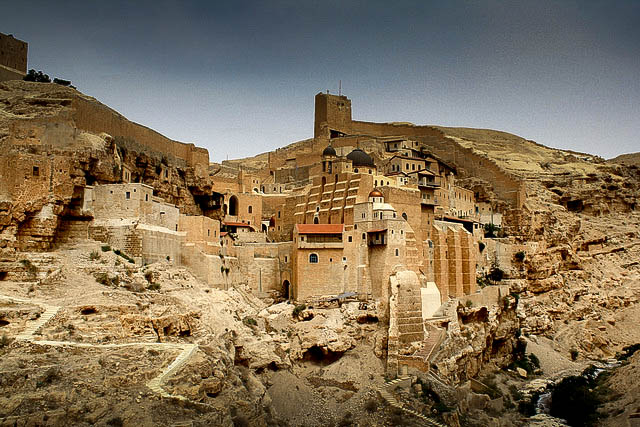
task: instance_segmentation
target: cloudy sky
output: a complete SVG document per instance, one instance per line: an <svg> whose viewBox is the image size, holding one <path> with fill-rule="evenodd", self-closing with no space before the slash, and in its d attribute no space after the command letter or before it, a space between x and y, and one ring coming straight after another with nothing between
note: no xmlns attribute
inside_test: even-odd
<svg viewBox="0 0 640 427"><path fill-rule="evenodd" d="M320 91L337 92L340 79L343 93L352 98L354 119L370 121L408 121L418 124L487 128L508 131L549 146L597 154L609 158L623 153L640 151L640 1L351 1L347 0L203 1L43 1L14 2L0 14L0 31L29 42L29 67L69 80L83 92L94 97L133 120L173 138L208 148L213 161L258 154L313 135L313 96Z"/></svg>

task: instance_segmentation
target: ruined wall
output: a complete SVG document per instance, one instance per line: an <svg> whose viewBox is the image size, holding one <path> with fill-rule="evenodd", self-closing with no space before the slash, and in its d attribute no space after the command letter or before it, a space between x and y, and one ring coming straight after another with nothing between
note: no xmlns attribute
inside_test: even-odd
<svg viewBox="0 0 640 427"><path fill-rule="evenodd" d="M135 151L145 151L174 158L183 162L188 166L194 167L198 175L204 176L208 174L209 155L207 150L191 144L174 141L151 129L130 121L110 108L95 101L74 96L73 103L72 116L77 128L96 133L105 132L112 136L122 136L129 140L127 143L133 145L129 148Z"/></svg>
<svg viewBox="0 0 640 427"><path fill-rule="evenodd" d="M26 74L27 68L28 44L25 42L15 38L11 35L7 35L0 33L0 65L7 67L22 73L23 75Z"/></svg>

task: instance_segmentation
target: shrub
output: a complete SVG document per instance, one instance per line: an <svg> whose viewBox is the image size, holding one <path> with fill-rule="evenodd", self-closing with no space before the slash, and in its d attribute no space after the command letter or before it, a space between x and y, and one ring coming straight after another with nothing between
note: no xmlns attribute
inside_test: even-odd
<svg viewBox="0 0 640 427"><path fill-rule="evenodd" d="M105 245L101 246L102 253L103 252L107 252L111 250L111 247L108 245Z"/></svg>
<svg viewBox="0 0 640 427"><path fill-rule="evenodd" d="M253 318L248 316L243 319L243 323L248 326L257 326L258 324L256 320Z"/></svg>
<svg viewBox="0 0 640 427"><path fill-rule="evenodd" d="M117 249L113 251L115 252L114 253L119 256L131 263L135 263L135 260L123 252L118 249Z"/></svg>
<svg viewBox="0 0 640 427"><path fill-rule="evenodd" d="M105 286L111 286L115 287L119 286L120 281L118 276L111 277L108 273L97 273L94 275L96 282L97 282Z"/></svg>
<svg viewBox="0 0 640 427"><path fill-rule="evenodd" d="M31 261L27 259L24 259L19 262L24 266L24 267L29 274L33 276L37 275L37 268Z"/></svg>
<svg viewBox="0 0 640 427"><path fill-rule="evenodd" d="M367 412L372 413L377 411L378 405L377 401L375 399L371 398L366 401L364 407Z"/></svg>
<svg viewBox="0 0 640 427"><path fill-rule="evenodd" d="M514 258L519 262L523 262L525 259L526 255L524 251L520 251L515 253Z"/></svg>
<svg viewBox="0 0 640 427"><path fill-rule="evenodd" d="M470 308L473 306L473 302L469 299L470 300L466 300L465 305L465 307Z"/></svg>
<svg viewBox="0 0 640 427"><path fill-rule="evenodd" d="M153 272L151 271L146 271L144 274L145 279L151 284L152 284L154 280L153 279Z"/></svg>
<svg viewBox="0 0 640 427"><path fill-rule="evenodd" d="M92 251L89 256L89 259L93 261L101 259L100 258L100 254L96 251Z"/></svg>
<svg viewBox="0 0 640 427"><path fill-rule="evenodd" d="M46 74L45 74L41 71L37 71L37 73L34 69L30 69L23 79L25 81L37 82L44 83L50 83L51 81L50 77Z"/></svg>
<svg viewBox="0 0 640 427"><path fill-rule="evenodd" d="M491 223L488 223L484 225L484 237L488 238L492 238L496 237L496 232L498 228L495 224Z"/></svg>
<svg viewBox="0 0 640 427"><path fill-rule="evenodd" d="M492 281L497 282L501 281L502 280L504 276L504 272L500 268L496 266L492 266L492 267L489 273L489 277Z"/></svg>
<svg viewBox="0 0 640 427"><path fill-rule="evenodd" d="M298 304L300 305L296 305L292 313L292 314L294 317L298 317L307 307L306 308L306 304Z"/></svg>
<svg viewBox="0 0 640 427"><path fill-rule="evenodd" d="M11 343L11 339L8 338L6 334L3 334L1 338L0 339L0 348L3 348L7 346Z"/></svg>

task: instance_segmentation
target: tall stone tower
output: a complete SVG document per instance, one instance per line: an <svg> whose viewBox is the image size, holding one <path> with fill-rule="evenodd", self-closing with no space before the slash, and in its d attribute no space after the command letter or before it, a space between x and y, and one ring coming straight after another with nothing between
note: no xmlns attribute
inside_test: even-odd
<svg viewBox="0 0 640 427"><path fill-rule="evenodd" d="M319 93L315 97L315 111L314 134L316 141L323 140L351 133L351 122L352 118L351 111L351 100L344 96Z"/></svg>
<svg viewBox="0 0 640 427"><path fill-rule="evenodd" d="M27 63L27 57L28 45L26 42L16 39L11 35L7 35L0 33L0 81L12 80L17 79L21 80L26 75Z"/></svg>

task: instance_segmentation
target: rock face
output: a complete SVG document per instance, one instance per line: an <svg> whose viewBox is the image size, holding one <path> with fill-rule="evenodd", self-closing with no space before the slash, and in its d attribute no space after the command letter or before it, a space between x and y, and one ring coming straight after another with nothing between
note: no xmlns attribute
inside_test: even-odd
<svg viewBox="0 0 640 427"><path fill-rule="evenodd" d="M212 188L208 176L208 153L204 149L170 140L151 130L131 122L109 108L71 88L58 85L11 81L0 83L0 102L2 109L0 116L0 234L0 250L48 250L62 238L70 221L91 219L83 208L83 188L97 183L140 182L153 186L157 195L180 208L184 214L203 214L193 196L204 194Z"/></svg>

